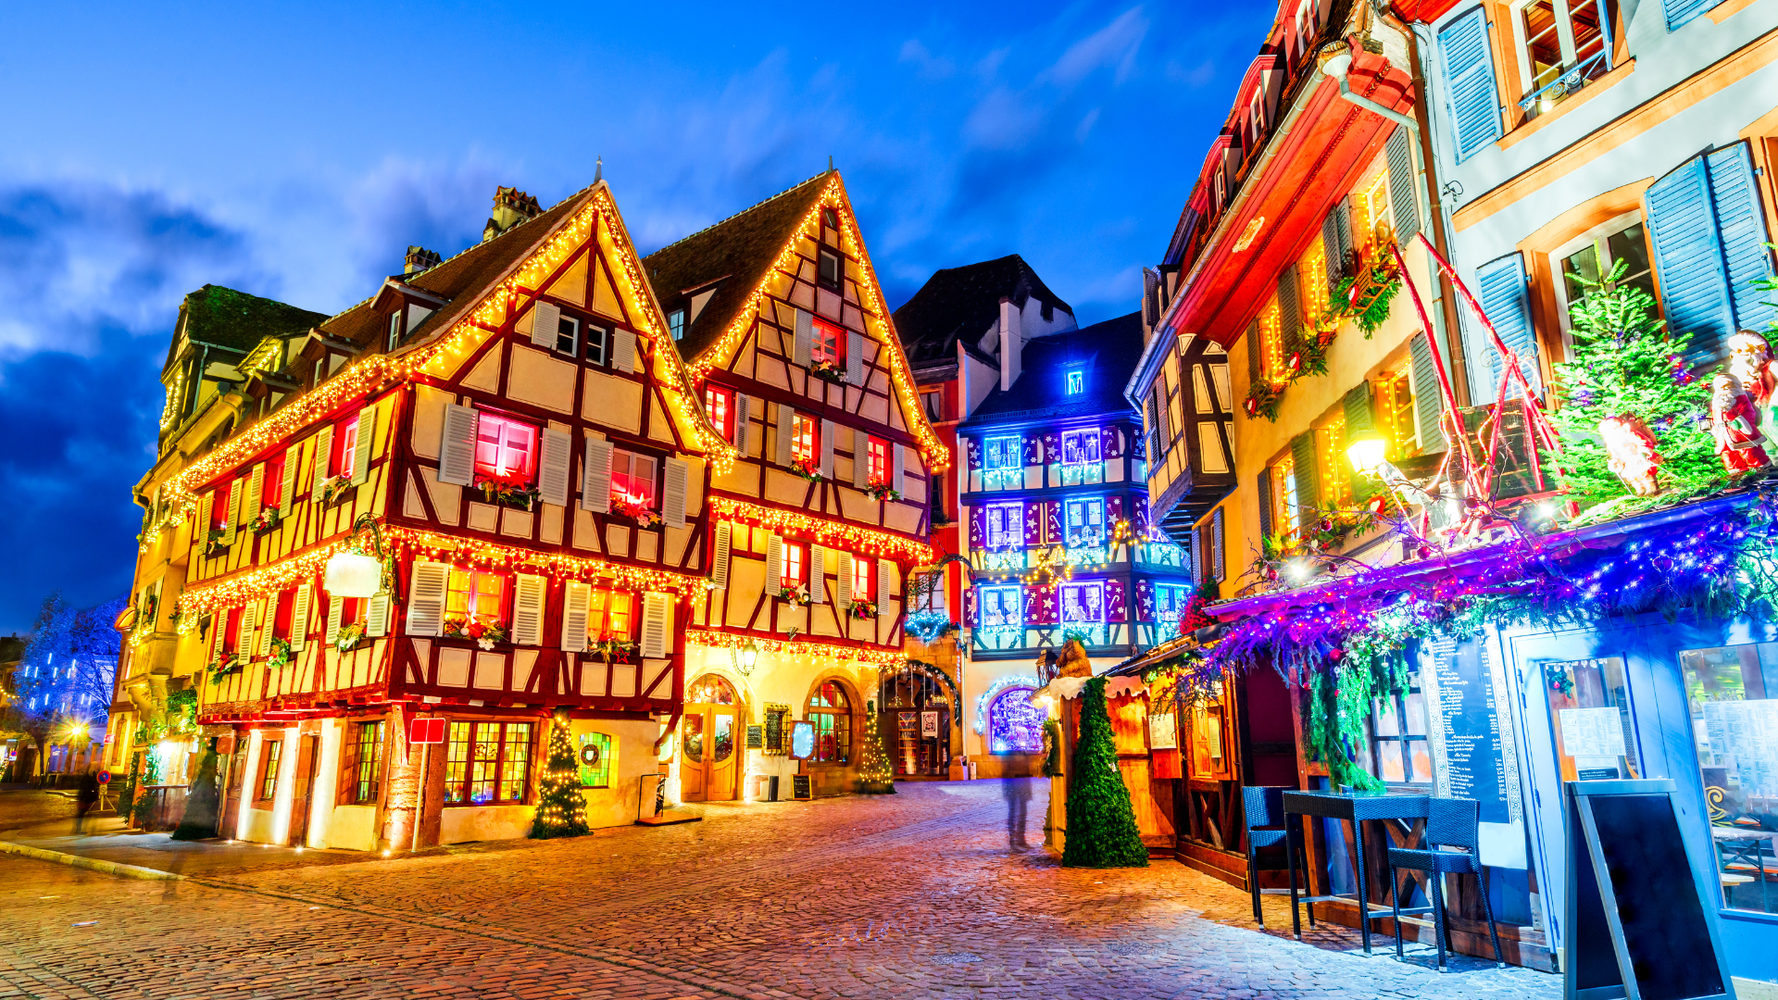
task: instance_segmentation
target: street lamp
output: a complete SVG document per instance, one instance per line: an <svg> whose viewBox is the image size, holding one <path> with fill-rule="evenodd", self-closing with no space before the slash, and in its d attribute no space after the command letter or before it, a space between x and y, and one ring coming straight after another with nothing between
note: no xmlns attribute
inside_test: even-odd
<svg viewBox="0 0 1778 1000"><path fill-rule="evenodd" d="M1382 475L1382 467L1387 465L1388 440L1374 431L1366 431L1360 433L1352 439L1347 448L1347 456L1356 472L1366 475Z"/></svg>
<svg viewBox="0 0 1778 1000"><path fill-rule="evenodd" d="M353 527L353 538L367 530L371 533L375 557L353 549L343 548L333 554L326 563L324 573L324 589L331 595L348 598L371 598L383 590L383 548L377 523L373 516L367 513L359 516Z"/></svg>

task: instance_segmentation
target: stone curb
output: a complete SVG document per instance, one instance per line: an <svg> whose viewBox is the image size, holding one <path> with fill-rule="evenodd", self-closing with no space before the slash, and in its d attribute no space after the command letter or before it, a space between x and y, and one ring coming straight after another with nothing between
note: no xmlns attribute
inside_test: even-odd
<svg viewBox="0 0 1778 1000"><path fill-rule="evenodd" d="M0 840L0 853L13 854L95 871L120 877L150 880L184 880L186 876L138 866L41 849Z"/></svg>

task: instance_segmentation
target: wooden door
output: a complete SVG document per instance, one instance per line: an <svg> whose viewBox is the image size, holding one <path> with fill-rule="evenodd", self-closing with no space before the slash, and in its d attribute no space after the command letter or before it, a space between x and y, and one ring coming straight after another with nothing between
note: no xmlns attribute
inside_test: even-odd
<svg viewBox="0 0 1778 1000"><path fill-rule="evenodd" d="M706 791L706 801L732 801L737 797L738 783L738 762L741 756L736 738L736 713L733 706L716 706L709 711L707 731L710 735L707 765L709 770Z"/></svg>
<svg viewBox="0 0 1778 1000"><path fill-rule="evenodd" d="M288 844L292 846L301 846L305 845L312 805L312 793L319 748L319 737L315 735L303 735L301 739L293 789L292 808Z"/></svg>
<svg viewBox="0 0 1778 1000"><path fill-rule="evenodd" d="M237 750L229 759L224 798L218 835L225 839L233 839L237 836L238 819L244 785L246 766L246 739L239 739Z"/></svg>
<svg viewBox="0 0 1778 1000"><path fill-rule="evenodd" d="M681 800L689 802L707 801L709 784L707 743L708 713L703 710L687 708L682 720L681 759Z"/></svg>

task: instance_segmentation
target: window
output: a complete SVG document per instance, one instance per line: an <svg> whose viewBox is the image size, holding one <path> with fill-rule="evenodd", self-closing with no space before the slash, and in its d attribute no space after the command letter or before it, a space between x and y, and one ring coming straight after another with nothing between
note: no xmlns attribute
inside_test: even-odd
<svg viewBox="0 0 1778 1000"><path fill-rule="evenodd" d="M578 356L579 346L579 321L569 316L558 316L555 346L556 352L572 356Z"/></svg>
<svg viewBox="0 0 1778 1000"><path fill-rule="evenodd" d="M393 351L399 346L402 334L402 328L403 310L398 308L395 312L391 313L389 320L387 343L387 351Z"/></svg>
<svg viewBox="0 0 1778 1000"><path fill-rule="evenodd" d="M1084 371L1077 369L1066 372L1066 383L1065 390L1067 395L1078 395L1084 393Z"/></svg>
<svg viewBox="0 0 1778 1000"><path fill-rule="evenodd" d="M1329 270L1326 249L1323 240L1318 234L1298 264L1299 286L1299 298L1305 323L1313 325L1319 322L1326 308L1329 284Z"/></svg>
<svg viewBox="0 0 1778 1000"><path fill-rule="evenodd" d="M815 754L809 759L819 763L845 763L849 761L851 724L848 698L839 684L833 681L826 681L821 684L808 701L807 718L813 724L815 732Z"/></svg>
<svg viewBox="0 0 1778 1000"><path fill-rule="evenodd" d="M608 788L610 784L612 741L611 736L600 733L582 733L576 737L579 779L582 787L599 788Z"/></svg>
<svg viewBox="0 0 1778 1000"><path fill-rule="evenodd" d="M818 277L821 284L831 289L838 289L842 272L841 258L831 251L823 249L818 251L819 271Z"/></svg>
<svg viewBox="0 0 1778 1000"><path fill-rule="evenodd" d="M278 773L280 766L283 739L265 739L262 745L259 777L256 783L258 803L267 803L274 798Z"/></svg>
<svg viewBox="0 0 1778 1000"><path fill-rule="evenodd" d="M295 598L295 590L284 590L275 595L272 616L273 637L287 640L291 639Z"/></svg>
<svg viewBox="0 0 1778 1000"><path fill-rule="evenodd" d="M942 390L933 390L921 393L922 404L927 418L932 421L940 421L944 419L943 412L943 395Z"/></svg>
<svg viewBox="0 0 1778 1000"><path fill-rule="evenodd" d="M1047 715L1029 702L1034 690L1029 687L1010 687L998 694L989 705L988 727L990 739L990 752L997 754L1022 753L1041 753L1043 749L1043 726Z"/></svg>
<svg viewBox="0 0 1778 1000"><path fill-rule="evenodd" d="M447 741L446 804L477 805L499 803L523 803L527 796L528 768L531 746L531 724L526 722L453 721L450 726Z"/></svg>
<svg viewBox="0 0 1778 1000"><path fill-rule="evenodd" d="M1778 894L1771 893L1769 883L1778 872L1778 846L1771 838L1773 805L1778 793L1778 691L1778 642L1683 651L1680 655L1693 737L1720 874L1725 907L1778 913ZM1613 741L1612 751L1633 742L1624 735Z"/></svg>
<svg viewBox="0 0 1778 1000"><path fill-rule="evenodd" d="M1154 588L1154 621L1175 626L1193 593L1190 587L1179 584L1155 583Z"/></svg>
<svg viewBox="0 0 1778 1000"><path fill-rule="evenodd" d="M672 339L676 341L683 339L688 319L688 314L684 307L670 311L667 318Z"/></svg>
<svg viewBox="0 0 1778 1000"><path fill-rule="evenodd" d="M330 463L334 476L351 476L354 472L353 466L356 454L359 425L359 415L355 414L336 429L332 442L332 455Z"/></svg>
<svg viewBox="0 0 1778 1000"><path fill-rule="evenodd" d="M867 444L867 474L869 482L887 484L890 480L890 471L889 464L890 448L888 443L881 438L869 437Z"/></svg>
<svg viewBox="0 0 1778 1000"><path fill-rule="evenodd" d="M221 639L223 653L231 653L239 650L244 655L249 655L252 650L240 650L241 630L244 608L239 606L228 609L222 623L223 631Z"/></svg>
<svg viewBox="0 0 1778 1000"><path fill-rule="evenodd" d="M851 596L854 601L876 601L878 596L874 592L875 573L873 559L855 555L852 564Z"/></svg>
<svg viewBox="0 0 1778 1000"><path fill-rule="evenodd" d="M1022 471L1023 463L1023 442L1020 436L1004 436L984 439L984 467L989 472L1001 472Z"/></svg>
<svg viewBox="0 0 1778 1000"><path fill-rule="evenodd" d="M1326 509L1337 510L1346 508L1352 500L1351 465L1345 454L1346 438L1344 416L1335 417L1314 431L1321 504Z"/></svg>
<svg viewBox="0 0 1778 1000"><path fill-rule="evenodd" d="M282 499L282 486L287 452L279 452L277 455L267 460L264 465L261 495L259 499L260 509L267 507L277 507ZM253 514L257 515L258 510L253 510Z"/></svg>
<svg viewBox="0 0 1778 1000"><path fill-rule="evenodd" d="M588 634L595 639L611 636L626 639L633 637L635 618L635 595L631 592L604 587L592 587L588 615Z"/></svg>
<svg viewBox="0 0 1778 1000"><path fill-rule="evenodd" d="M1372 724L1375 737L1373 745L1377 776L1387 783L1400 784L1432 784L1431 760L1427 736L1427 720L1425 699L1418 685L1411 682L1405 694L1393 694L1372 701Z"/></svg>
<svg viewBox="0 0 1778 1000"><path fill-rule="evenodd" d="M986 544L991 549L1010 547L1022 547L1024 542L1023 504L992 504L984 508Z"/></svg>
<svg viewBox="0 0 1778 1000"><path fill-rule="evenodd" d="M1006 586L981 586L977 592L979 605L978 616L982 628L1022 628L1022 615L1023 609L1022 590L1018 585Z"/></svg>
<svg viewBox="0 0 1778 1000"><path fill-rule="evenodd" d="M1297 527L1298 511L1294 462L1291 458L1286 458L1269 467L1271 508L1270 515L1272 532L1277 535L1293 535Z"/></svg>
<svg viewBox="0 0 1778 1000"><path fill-rule="evenodd" d="M823 207L821 211L822 221L827 228L834 229L838 229L838 219L836 211L830 207Z"/></svg>
<svg viewBox="0 0 1778 1000"><path fill-rule="evenodd" d="M613 494L635 504L652 508L656 499L656 472L657 460L653 457L636 454L622 449L614 449L612 453L612 488Z"/></svg>
<svg viewBox="0 0 1778 1000"><path fill-rule="evenodd" d="M1106 540L1105 501L1102 497L1067 498L1064 502L1066 539L1069 546L1094 546L1103 544Z"/></svg>
<svg viewBox="0 0 1778 1000"><path fill-rule="evenodd" d="M342 754L342 766L340 803L345 804L375 804L379 797L384 729L383 721L354 723L348 727Z"/></svg>
<svg viewBox="0 0 1778 1000"><path fill-rule="evenodd" d="M1102 581L1083 583L1070 583L1059 586L1063 626L1082 625L1086 626L1103 625L1105 617L1104 585Z"/></svg>
<svg viewBox="0 0 1778 1000"><path fill-rule="evenodd" d="M475 471L478 479L491 479L525 485L530 484L535 468L538 431L534 425L488 412L481 412L477 424L477 439L475 451Z"/></svg>
<svg viewBox="0 0 1778 1000"><path fill-rule="evenodd" d="M1620 260L1626 267L1625 273L1612 287L1634 286L1643 290L1653 299L1655 294L1646 230L1638 212L1609 222L1602 232L1591 233L1581 239L1580 245L1559 253L1561 278L1557 290L1561 327L1566 333L1571 325L1570 308L1590 294Z"/></svg>
<svg viewBox="0 0 1778 1000"><path fill-rule="evenodd" d="M1416 450L1417 442L1414 399L1409 373L1410 363L1404 360L1396 370L1384 372L1373 385L1373 402L1376 420L1376 429L1390 442L1390 457L1403 457Z"/></svg>
<svg viewBox="0 0 1778 1000"><path fill-rule="evenodd" d="M806 581L805 571L808 563L807 549L805 545L799 542L786 541L782 542L782 556L780 580L780 587L798 587Z"/></svg>
<svg viewBox="0 0 1778 1000"><path fill-rule="evenodd" d="M1097 428L1063 432L1061 437L1063 464L1068 465L1083 465L1101 462L1101 431Z"/></svg>
<svg viewBox="0 0 1778 1000"><path fill-rule="evenodd" d="M1368 184L1351 192L1352 238L1356 248L1363 249L1372 239L1379 224L1392 224L1392 214L1388 184L1388 173L1385 167Z"/></svg>
<svg viewBox="0 0 1778 1000"><path fill-rule="evenodd" d="M735 439L733 422L733 392L726 388L707 384L705 393L707 412L711 421L726 440L732 443Z"/></svg>
<svg viewBox="0 0 1778 1000"><path fill-rule="evenodd" d="M224 529L228 520L232 483L225 481L217 485L212 494L209 529Z"/></svg>
<svg viewBox="0 0 1778 1000"><path fill-rule="evenodd" d="M1262 370L1265 376L1275 383L1283 381L1285 374L1285 362L1282 340L1281 309L1275 294L1263 309L1258 319L1262 354Z"/></svg>
<svg viewBox="0 0 1778 1000"><path fill-rule="evenodd" d="M843 363L842 346L845 339L843 332L839 327L816 318L812 323L811 332L811 363L823 363L837 367Z"/></svg>
<svg viewBox="0 0 1778 1000"><path fill-rule="evenodd" d="M818 432L816 418L802 414L794 414L792 425L792 461L810 467L815 460L816 437Z"/></svg>
<svg viewBox="0 0 1778 1000"><path fill-rule="evenodd" d="M607 361L607 345L610 332L605 328L589 323L586 328L586 359L593 364L604 365Z"/></svg>
<svg viewBox="0 0 1778 1000"><path fill-rule="evenodd" d="M505 621L507 577L504 573L485 570L471 570L452 567L449 576L445 616L462 620L467 624L473 622L496 623Z"/></svg>
<svg viewBox="0 0 1778 1000"><path fill-rule="evenodd" d="M1601 0L1531 0L1519 9L1520 66L1530 90L1519 105L1529 120L1552 109L1559 101L1610 70L1610 57L1606 51L1606 29L1601 23Z"/></svg>

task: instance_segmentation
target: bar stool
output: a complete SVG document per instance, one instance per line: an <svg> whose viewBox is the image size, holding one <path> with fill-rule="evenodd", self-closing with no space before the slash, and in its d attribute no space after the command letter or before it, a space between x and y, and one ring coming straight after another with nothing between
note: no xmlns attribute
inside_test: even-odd
<svg viewBox="0 0 1778 1000"><path fill-rule="evenodd" d="M1243 801L1247 832L1247 872L1254 918L1257 924L1264 926L1261 892L1258 882L1258 849L1268 847L1284 843L1289 830L1283 811L1282 792L1293 789L1289 786L1242 786ZM1307 885L1307 861L1305 856L1302 863L1304 879ZM1291 854L1286 850L1286 867L1290 867ZM1314 926L1312 907L1309 914L1310 927Z"/></svg>
<svg viewBox="0 0 1778 1000"><path fill-rule="evenodd" d="M1470 799L1433 798L1428 801L1428 816L1425 835L1426 849L1390 848L1387 855L1391 870L1391 900L1398 960L1404 955L1400 917L1404 914L1433 913L1440 971L1445 969L1448 931L1445 916L1443 882L1445 874L1473 874L1477 876L1497 967L1504 967L1496 926L1492 917L1487 875L1479 857L1478 802ZM1428 873L1430 905L1405 909L1401 907L1398 868Z"/></svg>

